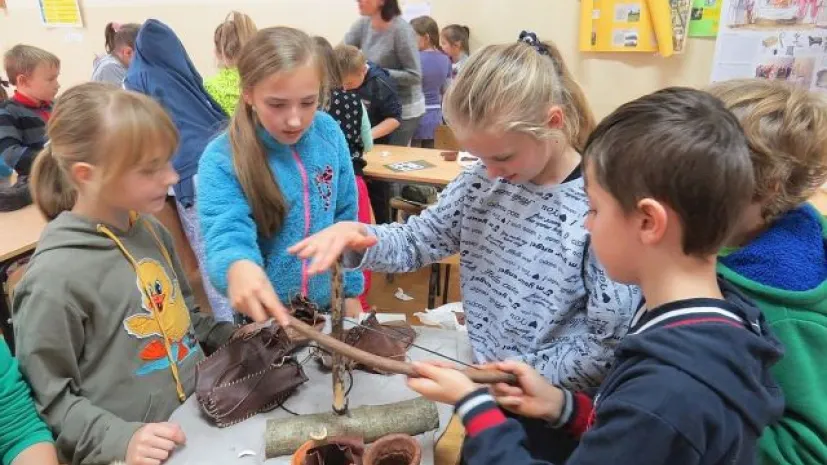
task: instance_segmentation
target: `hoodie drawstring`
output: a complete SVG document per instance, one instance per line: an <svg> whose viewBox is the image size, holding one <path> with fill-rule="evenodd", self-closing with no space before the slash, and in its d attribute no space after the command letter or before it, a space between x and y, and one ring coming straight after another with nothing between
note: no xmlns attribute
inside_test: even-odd
<svg viewBox="0 0 827 465"><path fill-rule="evenodd" d="M154 319L158 323L172 374L176 385L176 391L181 402L186 401L186 396L180 378L177 363L173 354L171 345L165 329L161 321L160 312L155 301L152 287L148 285L138 271L138 263L114 233L109 228L101 224L97 224L97 231L109 237L119 248L133 267L140 282L144 295L150 304L150 310ZM171 269L173 269L171 258L168 252L149 223L143 221L154 238Z"/></svg>

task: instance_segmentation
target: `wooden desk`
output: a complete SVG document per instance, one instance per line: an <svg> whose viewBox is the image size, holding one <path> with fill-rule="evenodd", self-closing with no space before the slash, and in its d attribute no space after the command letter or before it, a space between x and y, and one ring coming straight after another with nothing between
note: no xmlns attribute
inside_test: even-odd
<svg viewBox="0 0 827 465"><path fill-rule="evenodd" d="M30 206L17 211L0 213L0 286L4 295L0 296L0 328L13 354L14 348L13 330L11 324L11 315L6 296L5 284L7 279L6 268L13 261L33 251L46 224L46 220L35 206Z"/></svg>
<svg viewBox="0 0 827 465"><path fill-rule="evenodd" d="M440 154L442 150L380 145L376 145L373 150L363 155L367 165L364 170L364 176L373 180L417 184L426 184L438 186L445 186L456 178L462 172L462 167L455 161L444 161ZM395 172L384 165L401 162L413 161L422 160L432 163L433 167L421 170L405 172Z"/></svg>

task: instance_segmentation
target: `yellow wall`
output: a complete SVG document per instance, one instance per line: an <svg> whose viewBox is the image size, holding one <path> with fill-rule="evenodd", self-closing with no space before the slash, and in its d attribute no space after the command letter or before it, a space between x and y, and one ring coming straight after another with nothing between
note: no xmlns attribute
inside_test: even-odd
<svg viewBox="0 0 827 465"><path fill-rule="evenodd" d="M64 87L84 81L90 75L93 57L103 51L103 28L108 21L138 22L151 17L164 21L177 31L202 74L211 75L215 68L212 52L212 35L215 27L232 7L252 15L259 26L288 25L328 37L334 43L338 42L358 15L355 0L81 0L86 29L45 29L40 23L36 0L7 0L7 11L0 10L0 50L19 42L31 43L54 52L63 60L62 83ZM472 49L485 44L515 40L521 29L535 30L541 38L554 40L560 47L570 66L583 85L597 115L602 117L623 102L668 85L704 86L709 80L714 40L691 39L685 55L666 59L648 54L581 54L577 52L577 31L579 2L575 0L432 0L432 12L440 25L456 22L468 25L472 32Z"/></svg>

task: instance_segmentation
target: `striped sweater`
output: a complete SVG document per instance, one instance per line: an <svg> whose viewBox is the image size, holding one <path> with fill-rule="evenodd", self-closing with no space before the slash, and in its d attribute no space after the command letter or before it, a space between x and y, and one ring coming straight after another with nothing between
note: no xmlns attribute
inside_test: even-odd
<svg viewBox="0 0 827 465"><path fill-rule="evenodd" d="M11 99L0 103L0 176L10 176L13 169L21 175L28 175L35 157L44 146L47 140L46 131L46 123L51 113L51 103L40 104L19 93L15 93Z"/></svg>

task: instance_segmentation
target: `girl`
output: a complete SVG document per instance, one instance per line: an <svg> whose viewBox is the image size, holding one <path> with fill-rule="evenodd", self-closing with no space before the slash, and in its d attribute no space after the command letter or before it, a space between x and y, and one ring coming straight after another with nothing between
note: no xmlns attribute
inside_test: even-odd
<svg viewBox="0 0 827 465"><path fill-rule="evenodd" d="M611 282L589 248L589 237L584 226L589 208L580 171L581 156L572 143L593 128L585 101L573 98L576 93L562 85L558 70L540 45L516 44L487 47L469 61L445 97L444 114L461 144L483 162L464 172L444 190L437 204L402 225L367 226L348 222L339 223L289 249L302 258L313 258L310 274L325 270L347 249L368 251L345 254L345 264L393 273L413 271L454 254L460 253L463 304L472 345L478 362L515 358L534 366L553 383L572 388L599 386L613 357L614 346L623 337L639 294L636 288Z"/></svg>
<svg viewBox="0 0 827 465"><path fill-rule="evenodd" d="M127 69L132 61L136 39L141 26L133 23L124 24L114 23L107 23L105 30L105 49L107 54L95 60L91 81L106 82L119 86L123 84Z"/></svg>
<svg viewBox="0 0 827 465"><path fill-rule="evenodd" d="M344 135L332 117L317 110L325 81L324 61L308 34L292 28L277 27L260 30L241 52L238 62L243 97L226 133L219 136L208 145L200 162L198 188L201 195L197 209L206 245L209 277L218 289L228 295L234 308L257 321L265 320L272 313L285 325L285 309L281 303L301 296L322 309L330 308L330 277L308 275L307 263L286 253L286 247L339 221L354 221L357 217L357 192L350 153ZM356 316L362 310L357 298L363 291L362 273L348 272L345 277L345 290L350 315Z"/></svg>
<svg viewBox="0 0 827 465"><path fill-rule="evenodd" d="M324 60L327 78L326 87L327 91L322 99L322 108L338 123L340 128L345 135L353 164L357 187L358 207L357 217L359 222L370 224L372 215L370 200L367 187L363 177L363 170L366 165L363 154L372 148L371 125L367 113L358 95L343 88L342 75L334 50L330 43L323 37L315 36L314 40L319 56ZM363 270L364 281L364 291L360 296L360 302L363 310L368 310L367 295L370 289L371 271Z"/></svg>
<svg viewBox="0 0 827 465"><path fill-rule="evenodd" d="M195 367L204 354L227 341L235 328L198 311L167 231L151 215L163 208L168 188L179 180L169 161L178 143L176 129L163 109L149 98L100 83L88 83L67 90L58 101L48 127L50 143L38 157L33 170L32 186L35 202L49 222L30 261L28 271L16 289L13 305L16 321L17 350L22 370L31 384L39 411L54 432L61 463L97 464L126 459L127 463L158 463L186 439L179 427L165 422L195 389Z"/></svg>
<svg viewBox="0 0 827 465"><path fill-rule="evenodd" d="M19 372L17 361L13 358L7 345L0 334L0 401L3 405L0 409L0 465L57 465L58 461L51 433L39 416L30 394L30 389Z"/></svg>
<svg viewBox="0 0 827 465"><path fill-rule="evenodd" d="M204 81L204 85L207 91L221 106L228 115L232 115L236 109L240 96L240 89L238 71L236 67L236 62L242 48L256 32L257 28L251 17L243 13L233 11L227 17L216 29L214 35L215 53L219 68L218 74Z"/></svg>
<svg viewBox="0 0 827 465"><path fill-rule="evenodd" d="M402 109L400 126L390 136L390 145L408 146L421 118L425 112L425 100L422 92L421 71L416 35L408 22L402 18L398 0L358 0L359 13L363 16L355 22L344 38L344 43L359 48L367 59L387 71L395 82Z"/></svg>
<svg viewBox="0 0 827 465"><path fill-rule="evenodd" d="M452 64L452 77L456 77L469 56L470 52L469 42L470 38L470 29L466 26L456 24L452 24L444 27L440 35L440 45L443 51L450 57Z"/></svg>
<svg viewBox="0 0 827 465"><path fill-rule="evenodd" d="M426 102L426 113L423 117L414 135L412 145L430 148L434 148L434 132L436 127L442 123L442 94L452 73L451 60L442 51L439 44L439 29L437 24L431 17L424 16L412 19L411 24L418 36L418 43L422 68L422 86Z"/></svg>

